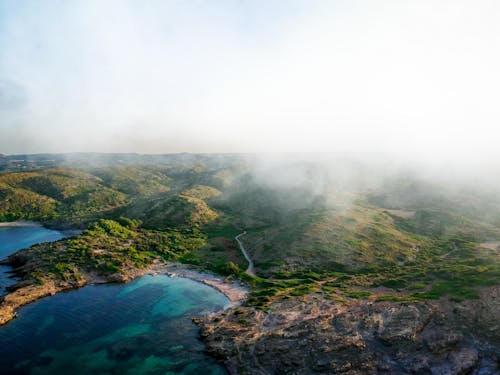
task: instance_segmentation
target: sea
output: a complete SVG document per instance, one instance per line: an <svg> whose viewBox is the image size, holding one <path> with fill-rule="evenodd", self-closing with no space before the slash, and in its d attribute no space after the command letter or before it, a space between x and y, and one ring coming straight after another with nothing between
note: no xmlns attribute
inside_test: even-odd
<svg viewBox="0 0 500 375"><path fill-rule="evenodd" d="M0 374L73 374L130 374L152 375L157 374L197 374L218 375L227 374L225 368L204 352L204 345L199 339L197 326L192 322L192 318L227 308L231 304L226 296L206 285L189 279L164 275L145 275L129 283L119 284L92 285L39 300L18 310L18 317L0 328ZM37 243L62 239L69 234L40 227L0 227L0 260L18 250ZM2 266L0 270L0 291L15 282L10 276L8 267Z"/></svg>

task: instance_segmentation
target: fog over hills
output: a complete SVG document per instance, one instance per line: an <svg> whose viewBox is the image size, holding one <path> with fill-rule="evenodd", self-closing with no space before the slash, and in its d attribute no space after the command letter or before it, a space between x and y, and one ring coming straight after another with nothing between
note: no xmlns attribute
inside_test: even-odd
<svg viewBox="0 0 500 375"><path fill-rule="evenodd" d="M149 273L151 289L171 280L152 276L167 273L172 277L194 278L226 295L232 304L216 312L198 311L177 327L164 300L147 300L158 326L180 337L193 333L200 359L215 366L213 374L360 374L498 375L500 371L500 115L500 6L496 0L329 1L325 0L188 1L133 0L18 1L0 0L0 232L15 234L18 228L62 231L60 241L37 243L0 260L0 280L9 279L10 285L0 297L0 325L24 324L22 306L68 291L102 283L125 283ZM192 348L151 335L144 321L134 321L115 332L107 332L91 343L92 357L77 356L77 346L69 345L69 358L48 347L21 362L7 356L0 361L0 373L48 371L66 360L76 371L121 372L120 367L147 374L191 373ZM140 304L146 289L137 288L131 296L138 299L116 314L121 318ZM51 320L36 330L51 345ZM77 327L88 318L84 316L69 325ZM75 329L67 339L75 338L84 331Z"/></svg>

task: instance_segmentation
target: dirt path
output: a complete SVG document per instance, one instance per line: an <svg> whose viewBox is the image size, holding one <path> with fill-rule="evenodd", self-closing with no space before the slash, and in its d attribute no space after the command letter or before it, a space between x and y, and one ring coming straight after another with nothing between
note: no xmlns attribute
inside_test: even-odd
<svg viewBox="0 0 500 375"><path fill-rule="evenodd" d="M246 234L246 230L244 232L236 236L235 239L237 242L245 258L248 262L248 267L246 271L245 272L250 275L255 276L254 266L253 262L246 251L240 239L240 237Z"/></svg>

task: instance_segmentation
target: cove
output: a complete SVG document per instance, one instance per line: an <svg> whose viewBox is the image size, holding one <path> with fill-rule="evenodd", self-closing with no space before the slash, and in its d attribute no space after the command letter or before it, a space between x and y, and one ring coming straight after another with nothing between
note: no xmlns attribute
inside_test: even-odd
<svg viewBox="0 0 500 375"><path fill-rule="evenodd" d="M226 374L226 370L203 352L204 346L198 339L198 327L192 323L191 318L221 309L229 305L229 300L222 294L210 287L189 279L146 275L128 284L94 285L40 300L22 308L17 319L0 328L0 346L2 353L0 360L0 374L176 374Z"/></svg>
<svg viewBox="0 0 500 375"><path fill-rule="evenodd" d="M80 289L41 299L18 310L18 317L0 328L0 374L18 375L25 374L75 374L191 374L226 375L227 371L212 358L204 354L204 346L198 338L198 328L190 318L227 308L231 303L225 295L206 285L186 278L146 275L126 284L89 285ZM64 233L53 231L40 227L10 227L0 229L6 239L2 244L0 258L4 258L17 250L39 242L52 241L65 237ZM1 275L4 280L12 281Z"/></svg>

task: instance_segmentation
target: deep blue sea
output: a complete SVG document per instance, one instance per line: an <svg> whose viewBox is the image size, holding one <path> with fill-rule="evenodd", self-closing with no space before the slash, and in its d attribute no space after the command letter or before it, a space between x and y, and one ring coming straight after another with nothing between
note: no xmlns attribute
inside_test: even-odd
<svg viewBox="0 0 500 375"><path fill-rule="evenodd" d="M52 230L39 226L34 226L30 227L0 227L0 261L9 255L19 250L38 243L56 241L69 235L66 233ZM5 287L15 284L16 281L9 277L9 273L10 267L0 265L0 296L6 294Z"/></svg>
<svg viewBox="0 0 500 375"><path fill-rule="evenodd" d="M147 275L127 284L92 285L73 291L42 299L20 309L18 318L0 328L0 374L72 374L208 374L226 374L226 370L203 352L204 346L198 339L198 328L192 323L191 318L222 309L230 303L223 294L203 284L184 278L170 278L164 275L158 276ZM31 235L28 230L19 239L19 243ZM10 242L15 246L14 236L11 232ZM31 228L35 231L41 228Z"/></svg>

